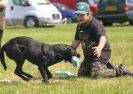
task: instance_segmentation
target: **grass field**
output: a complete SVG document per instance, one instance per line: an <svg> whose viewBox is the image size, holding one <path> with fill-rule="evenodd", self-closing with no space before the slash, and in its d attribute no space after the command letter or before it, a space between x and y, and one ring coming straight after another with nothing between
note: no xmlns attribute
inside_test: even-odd
<svg viewBox="0 0 133 94"><path fill-rule="evenodd" d="M7 71L4 71L4 70L1 64L0 65L0 94L133 94L133 78L131 77L124 77L103 79L101 78L97 79L83 78L60 79L54 78L50 80L49 79L49 84L42 83L42 79L40 74L37 68L37 66L30 64L27 60L25 63L23 68L24 70L25 71L30 73L36 78L28 82L24 81L14 74L15 64L13 61L6 57ZM7 27L5 32L4 33L2 44L3 44L10 39L17 36L28 36L33 38L39 41L52 44L59 43L71 44L72 40L73 40L76 26L76 24L70 24L66 25L57 25L56 27L50 28L42 28L44 27L38 28L34 28L14 27ZM116 67L121 63L125 64L129 69L133 70L133 54L132 56L133 50L133 26L123 25L115 25L117 26L107 27L105 28L108 38L109 38L112 49L112 56L110 60ZM74 67L69 63L64 63L64 61L48 68L51 70L51 71L53 75L56 70L68 70L72 72L72 73L76 75L78 69ZM80 46L77 51L82 55L82 51ZM6 82L8 81L3 82L2 80L11 80L14 82ZM82 56L80 59L81 63L83 59L83 57Z"/></svg>

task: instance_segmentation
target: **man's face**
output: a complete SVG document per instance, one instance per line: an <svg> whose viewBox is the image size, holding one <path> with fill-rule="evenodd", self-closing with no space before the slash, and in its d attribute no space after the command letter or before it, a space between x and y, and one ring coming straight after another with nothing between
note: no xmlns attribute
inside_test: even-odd
<svg viewBox="0 0 133 94"><path fill-rule="evenodd" d="M79 23L79 24L83 24L87 22L90 18L90 13L86 13L88 14L76 14L77 19Z"/></svg>

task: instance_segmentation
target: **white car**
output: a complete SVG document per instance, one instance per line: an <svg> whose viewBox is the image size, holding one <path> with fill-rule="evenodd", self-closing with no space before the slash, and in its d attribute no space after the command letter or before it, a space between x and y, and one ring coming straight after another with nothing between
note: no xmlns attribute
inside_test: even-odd
<svg viewBox="0 0 133 94"><path fill-rule="evenodd" d="M47 26L54 26L56 24L62 23L62 16L61 14L55 6L46 0L8 0L7 5L8 3L6 10L6 19L7 25L23 25L28 28L30 27Z"/></svg>

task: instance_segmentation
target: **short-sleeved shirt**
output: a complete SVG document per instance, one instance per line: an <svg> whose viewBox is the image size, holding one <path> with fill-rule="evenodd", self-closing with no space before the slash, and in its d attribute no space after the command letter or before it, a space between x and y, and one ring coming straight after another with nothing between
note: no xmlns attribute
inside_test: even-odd
<svg viewBox="0 0 133 94"><path fill-rule="evenodd" d="M5 8L0 8L0 30L4 30L5 28ZM1 1L3 0L0 0Z"/></svg>
<svg viewBox="0 0 133 94"><path fill-rule="evenodd" d="M110 57L111 51L110 45L108 39L107 40L104 47L103 48L101 53L101 57L98 58L97 56L94 56L92 49L92 47L97 46L98 46L100 37L103 36L105 36L107 38L104 28L101 22L96 19L93 16L91 20L91 21L87 23L84 25L79 25L79 23L76 30L75 39L76 40L81 40L81 43L84 55L85 60L92 62L99 61L103 63L107 63Z"/></svg>

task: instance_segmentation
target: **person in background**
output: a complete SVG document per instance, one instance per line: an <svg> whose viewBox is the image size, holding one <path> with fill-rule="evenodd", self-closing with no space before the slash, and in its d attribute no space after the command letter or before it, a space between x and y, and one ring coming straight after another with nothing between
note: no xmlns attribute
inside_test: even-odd
<svg viewBox="0 0 133 94"><path fill-rule="evenodd" d="M89 77L111 77L124 75L128 75L133 76L133 72L132 72L126 68L123 64L120 64L118 68L115 68L109 61L111 54L111 50L109 40L108 40L106 35L105 30L102 23L100 21L93 17L92 13L88 4L84 2L80 2L76 4L76 9L75 14L77 17L79 23L76 30L75 37L71 45L75 50L76 50L79 45L81 44L83 51L84 58L83 62L82 62L77 74L79 78L80 77L84 76Z"/></svg>
<svg viewBox="0 0 133 94"><path fill-rule="evenodd" d="M5 27L5 12L6 4L6 0L0 0L0 49L1 47L1 43L3 34Z"/></svg>

